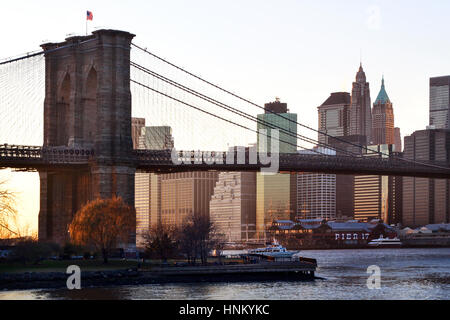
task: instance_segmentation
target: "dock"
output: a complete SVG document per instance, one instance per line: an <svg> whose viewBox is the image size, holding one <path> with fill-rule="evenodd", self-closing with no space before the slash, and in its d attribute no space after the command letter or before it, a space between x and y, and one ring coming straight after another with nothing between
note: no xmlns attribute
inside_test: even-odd
<svg viewBox="0 0 450 320"><path fill-rule="evenodd" d="M316 264L304 261L291 261L289 262L272 262L225 264L198 266L187 265L183 266L172 265L168 266L154 266L149 269L140 269L93 271L82 271L81 276L82 287L99 287L123 285L137 285L170 283L227 282L281 281L309 281L315 279ZM24 273L0 273L0 290L13 290L55 288L66 288L66 283L68 276L65 272L26 272Z"/></svg>
<svg viewBox="0 0 450 320"><path fill-rule="evenodd" d="M179 267L175 266L165 267L154 267L145 273L156 281L167 282L228 282L251 281L278 281L289 281L312 280L315 278L315 273L317 264L311 262L291 261L284 261L282 262L267 262L243 264L225 265L191 266L185 266Z"/></svg>

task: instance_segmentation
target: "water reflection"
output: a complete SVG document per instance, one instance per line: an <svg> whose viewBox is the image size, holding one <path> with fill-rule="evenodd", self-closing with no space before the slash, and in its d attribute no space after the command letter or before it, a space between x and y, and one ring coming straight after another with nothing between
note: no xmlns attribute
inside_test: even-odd
<svg viewBox="0 0 450 320"><path fill-rule="evenodd" d="M177 299L227 299L234 300L277 299L299 300L308 299L450 299L450 249L390 249L356 250L306 251L302 255L318 259L319 267L316 274L327 279L310 282L204 283L148 285L105 288L84 288L78 291L60 290L30 290L6 292L0 292L0 299L106 299L110 300L119 299L162 299L166 300ZM366 285L368 275L366 271L368 266L374 264L380 266L382 274L381 289L377 290L369 290Z"/></svg>

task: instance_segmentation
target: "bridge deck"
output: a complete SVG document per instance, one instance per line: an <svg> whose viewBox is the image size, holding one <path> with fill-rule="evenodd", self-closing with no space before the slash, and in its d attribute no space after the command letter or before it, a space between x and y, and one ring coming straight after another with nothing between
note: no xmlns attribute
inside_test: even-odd
<svg viewBox="0 0 450 320"><path fill-rule="evenodd" d="M407 176L450 179L450 164L445 162L426 162L416 163L403 160L398 158L360 157L294 154L282 154L273 156L272 166L280 172L314 172L334 174L379 175ZM135 166L138 171L161 173L196 171L259 171L263 168L270 168L270 163L263 161L262 154L258 154L255 158L248 154L240 155L236 153L214 152L192 152L180 154L173 153L169 150L134 150L127 160ZM95 151L89 150L55 147L0 145L0 168L11 168L30 171L58 169L77 170L84 167L88 168L90 161L95 160Z"/></svg>

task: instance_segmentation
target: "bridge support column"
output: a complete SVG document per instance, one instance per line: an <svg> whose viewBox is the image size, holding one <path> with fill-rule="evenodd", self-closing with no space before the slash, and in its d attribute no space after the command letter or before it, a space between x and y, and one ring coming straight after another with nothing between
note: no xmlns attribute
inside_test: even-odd
<svg viewBox="0 0 450 320"><path fill-rule="evenodd" d="M132 33L115 30L96 30L92 35L71 37L60 43L48 43L41 46L47 51L45 55L45 89L46 94L44 104L44 147L64 148L73 147L94 151L85 173L73 172L49 168L49 172L41 171L41 207L39 221L39 239L53 241L63 244L69 240L68 227L77 211L89 200L119 196L128 204L134 206L134 176L135 170L132 157L130 71L130 56Z"/></svg>
<svg viewBox="0 0 450 320"><path fill-rule="evenodd" d="M62 245L69 241L68 226L71 222L75 213L85 204L92 199L92 181L90 172L86 171L80 172L73 171L61 173L41 171L39 172L40 178L40 201L39 224L39 240L55 242Z"/></svg>
<svg viewBox="0 0 450 320"><path fill-rule="evenodd" d="M92 193L94 198L110 198L113 196L120 196L127 204L134 206L134 196L135 174L136 168L125 166L110 166L96 165L91 168L93 187Z"/></svg>

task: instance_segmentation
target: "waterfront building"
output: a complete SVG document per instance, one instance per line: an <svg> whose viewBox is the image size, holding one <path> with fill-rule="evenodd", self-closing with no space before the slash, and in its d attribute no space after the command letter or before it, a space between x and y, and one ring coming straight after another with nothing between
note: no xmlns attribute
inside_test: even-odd
<svg viewBox="0 0 450 320"><path fill-rule="evenodd" d="M256 172L221 172L218 177L218 181L214 188L214 192L210 202L210 219L214 224L218 233L223 234L226 240L230 242L236 242L247 241L250 239L254 239L256 230Z"/></svg>
<svg viewBox="0 0 450 320"><path fill-rule="evenodd" d="M441 223L449 223L450 217L450 184L448 179L435 179L411 177L403 177L403 226L414 227L428 224ZM430 128L431 129L415 131L412 135L405 137L404 154L405 158L417 161L440 161L445 163L450 161L450 130L442 129L434 129Z"/></svg>
<svg viewBox="0 0 450 320"><path fill-rule="evenodd" d="M393 105L385 89L384 77L383 77L380 91L373 105L372 114L372 145L391 144L395 144L394 137L395 139L394 130L394 118Z"/></svg>
<svg viewBox="0 0 450 320"><path fill-rule="evenodd" d="M356 76L356 80L352 86L350 113L350 119L349 123L350 127L350 135L362 135L366 137L366 145L370 144L372 137L372 123L371 106L370 89L369 84L366 80L366 76L361 64Z"/></svg>
<svg viewBox="0 0 450 320"><path fill-rule="evenodd" d="M257 189L256 222L257 236L260 240L266 237L266 229L274 219L291 219L296 213L296 174L271 174L257 173ZM286 103L281 103L277 97L275 102L265 104L265 114L258 114L258 131L262 129L267 130L267 136L266 143L262 143L258 134L258 152L271 151L271 143L270 139L272 130L269 125L274 125L285 130L291 134L279 131L279 153L293 153L297 152L297 140L296 136L297 132L297 114L289 113Z"/></svg>
<svg viewBox="0 0 450 320"><path fill-rule="evenodd" d="M337 137L342 136L347 136L349 133L349 114L351 98L349 93L345 92L337 92L331 93L330 97L320 106L318 108L319 130L318 143L329 144L329 136Z"/></svg>
<svg viewBox="0 0 450 320"><path fill-rule="evenodd" d="M297 174L297 218L304 219L314 219L319 218L328 220L335 219L336 215L336 174L331 174L301 172ZM313 150L302 150L297 152L301 154L314 154L317 152L329 155L337 155L335 150L318 147Z"/></svg>
<svg viewBox="0 0 450 320"><path fill-rule="evenodd" d="M430 78L430 93L429 102L430 106L429 121L430 126L433 126L437 129L450 129L449 117L450 111L450 76L444 76L440 77L434 77Z"/></svg>
<svg viewBox="0 0 450 320"><path fill-rule="evenodd" d="M377 239L381 235L386 238L392 238L397 235L396 230L387 224L379 221L364 222L352 221L341 222L333 221L327 221L324 219L299 219L295 221L283 220L274 221L272 225L269 229L270 235L282 244L292 248L305 249L303 248L314 249L351 248L365 248L371 239Z"/></svg>

